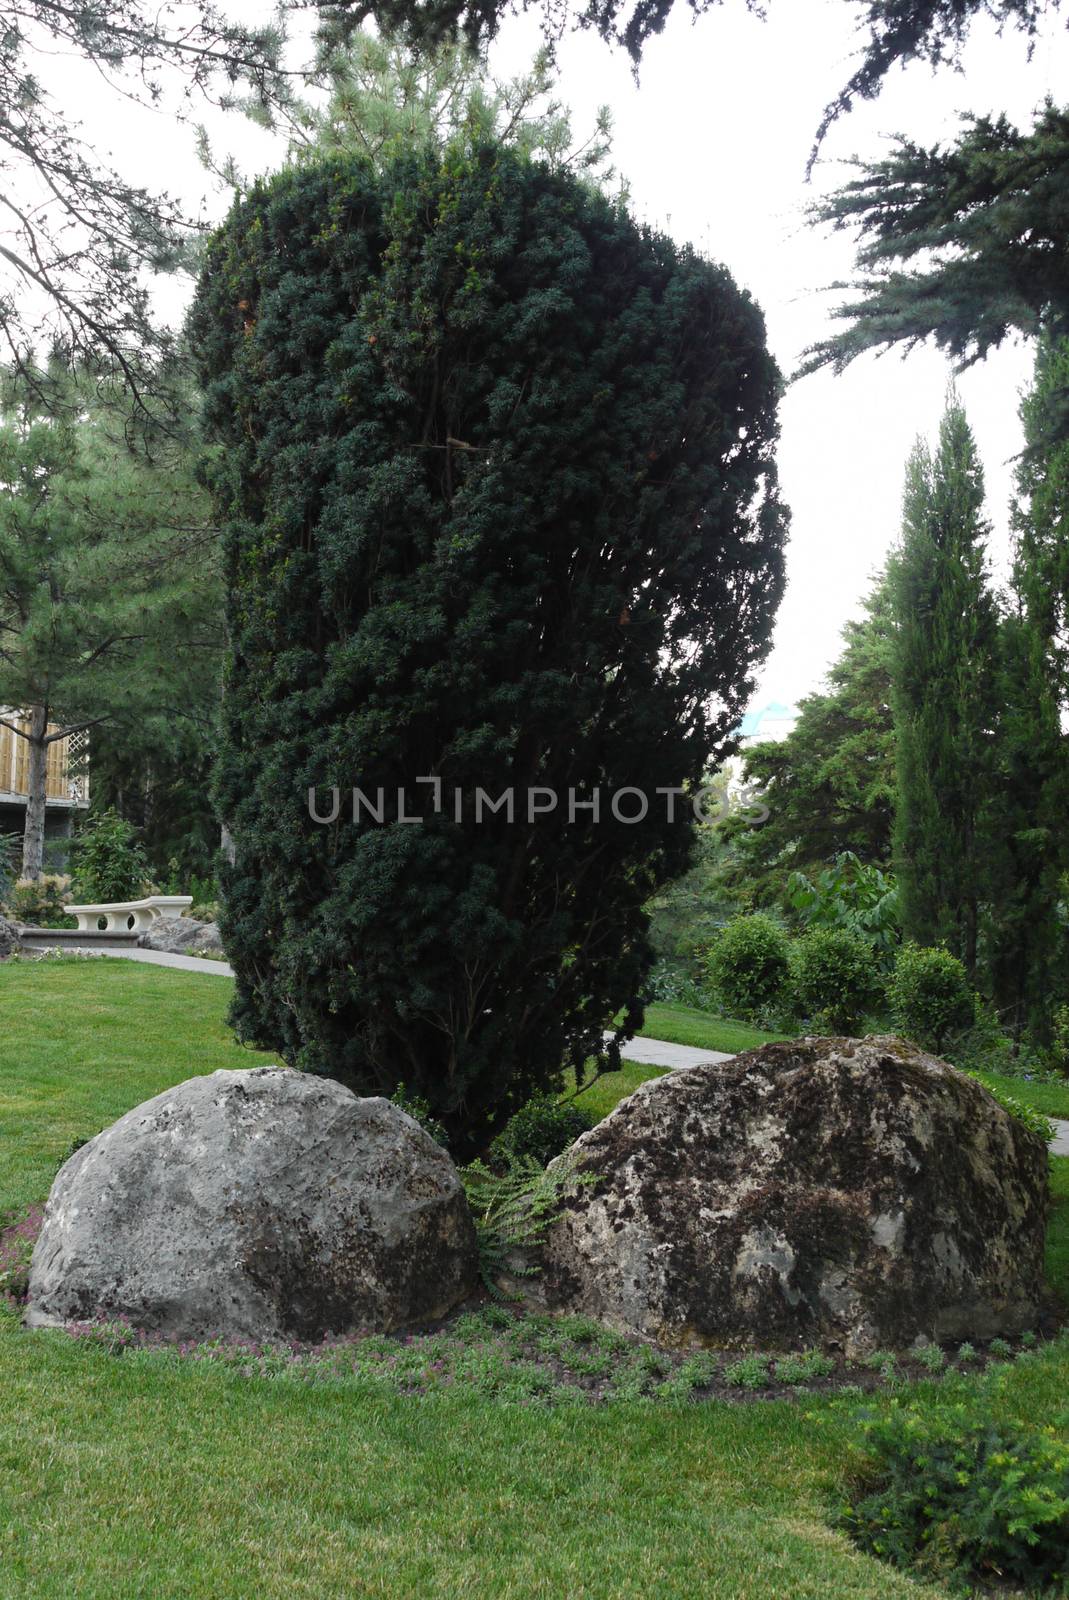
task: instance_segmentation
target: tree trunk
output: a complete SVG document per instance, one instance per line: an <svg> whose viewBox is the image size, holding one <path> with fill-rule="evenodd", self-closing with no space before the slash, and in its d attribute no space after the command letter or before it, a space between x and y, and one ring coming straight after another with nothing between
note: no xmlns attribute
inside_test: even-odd
<svg viewBox="0 0 1069 1600"><path fill-rule="evenodd" d="M46 736L48 715L46 705L32 707L30 714L27 790L28 789L23 847L22 878L38 882L42 872L46 806L47 754Z"/></svg>

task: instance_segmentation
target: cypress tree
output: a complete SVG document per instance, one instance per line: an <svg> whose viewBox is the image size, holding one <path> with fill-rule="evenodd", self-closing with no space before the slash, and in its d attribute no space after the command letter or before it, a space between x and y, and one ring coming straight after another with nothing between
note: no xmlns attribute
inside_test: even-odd
<svg viewBox="0 0 1069 1600"><path fill-rule="evenodd" d="M1015 549L1009 604L1001 629L997 797L991 854L998 867L992 915L991 984L1000 1012L1015 1031L1040 1044L1049 1041L1054 1001L1066 984L1066 936L1061 911L1069 854L1065 820L1069 806L1069 761L1061 714L1069 692L1069 654L1067 650L1069 555L1064 535L1069 505L1069 444L1053 439L1049 419L1069 388L1069 342L1046 340L1039 345L1033 389L1021 405L1026 447L1019 466L1014 517Z"/></svg>
<svg viewBox="0 0 1069 1600"><path fill-rule="evenodd" d="M935 456L918 440L907 469L901 545L889 568L894 615L892 682L897 788L893 849L904 937L923 945L945 942L975 976L987 859L985 833L991 784L998 618L986 571L983 474L963 408L952 393L943 417Z"/></svg>
<svg viewBox="0 0 1069 1600"><path fill-rule="evenodd" d="M208 470L224 527L232 645L218 776L219 807L235 841L223 930L238 977L233 1019L240 1035L368 1094L405 1089L426 1099L461 1156L483 1148L517 1106L590 1060L619 1064L602 1033L622 1007L633 1032L651 956L644 903L688 864L692 823L656 789L695 783L728 745L768 642L781 587L784 526L773 463L779 381L758 310L723 270L635 224L621 207L568 174L493 146L411 151L383 170L343 153L255 186L212 243L193 318L211 448ZM643 821L621 822L609 802L625 786L649 796ZM334 786L343 804L329 826L309 816L309 789L326 816ZM479 789L496 801L512 789L516 811L477 812ZM527 822L532 789L556 795L553 806ZM373 803L350 808L354 785Z"/></svg>

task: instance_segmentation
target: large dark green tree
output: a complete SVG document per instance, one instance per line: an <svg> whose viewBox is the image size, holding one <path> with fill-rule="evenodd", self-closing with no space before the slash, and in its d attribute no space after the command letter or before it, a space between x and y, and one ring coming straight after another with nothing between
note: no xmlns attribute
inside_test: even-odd
<svg viewBox="0 0 1069 1600"><path fill-rule="evenodd" d="M890 567L894 631L891 672L897 782L894 856L904 937L926 945L945 942L976 975L981 911L990 887L986 833L993 782L993 739L997 705L998 615L987 577L983 474L964 410L952 394L941 424L936 452L918 441L907 468L902 541Z"/></svg>
<svg viewBox="0 0 1069 1600"><path fill-rule="evenodd" d="M622 1007L633 1032L651 956L644 903L687 865L692 827L680 800L655 791L698 781L737 725L781 595L784 527L773 462L779 382L758 310L723 270L635 224L620 206L569 175L494 146L410 152L385 171L347 155L279 175L237 206L212 247L191 324L205 386L215 494L225 531L232 645L217 793L236 851L226 882L225 939L238 976L233 1016L240 1035L368 1093L407 1088L426 1097L462 1155L480 1148L529 1095L591 1059L619 1063L602 1033ZM515 811L487 809L512 791Z"/></svg>

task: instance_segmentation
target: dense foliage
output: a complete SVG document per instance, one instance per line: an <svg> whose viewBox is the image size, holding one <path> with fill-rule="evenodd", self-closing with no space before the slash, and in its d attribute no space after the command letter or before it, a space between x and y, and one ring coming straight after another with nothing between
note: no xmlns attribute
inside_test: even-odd
<svg viewBox="0 0 1069 1600"><path fill-rule="evenodd" d="M786 739L760 742L745 750L745 779L760 790L768 817L756 827L742 817L730 817L720 830L734 854L723 861L723 886L753 895L761 902L787 904L786 883L791 871L822 868L841 852L851 852L865 864L886 868L890 860L895 787L893 723L890 700L891 615L886 583L881 576L865 602L865 615L844 628L844 649L828 671L828 689L802 699L797 723Z"/></svg>
<svg viewBox="0 0 1069 1600"><path fill-rule="evenodd" d="M898 894L894 879L874 865L865 865L851 851L838 854L832 864L811 877L797 870L788 880L787 895L790 906L805 929L846 931L859 936L883 964L893 957L899 934Z"/></svg>
<svg viewBox="0 0 1069 1600"><path fill-rule="evenodd" d="M148 862L134 826L111 810L96 811L77 831L70 848L71 887L75 901L84 903L121 902L138 898L143 893L148 874Z"/></svg>
<svg viewBox="0 0 1069 1600"><path fill-rule="evenodd" d="M848 327L810 351L807 370L829 363L839 370L862 351L902 343L908 348L929 337L965 366L982 358L1011 334L1069 334L1069 249L1065 222L1069 203L1069 113L1048 104L1032 131L1021 134L1004 116L967 118L965 130L953 146L927 148L900 138L890 156L860 166L859 175L815 209L815 219L858 231L859 296L836 311Z"/></svg>
<svg viewBox="0 0 1069 1600"><path fill-rule="evenodd" d="M894 621L892 677L897 789L894 831L894 857L903 935L921 944L947 943L972 975L976 974L981 906L988 891L988 808L993 786L991 730L995 721L998 648L996 603L987 581L982 471L963 409L952 395L941 424L935 456L919 441L908 466L901 546L890 568Z"/></svg>
<svg viewBox="0 0 1069 1600"><path fill-rule="evenodd" d="M561 1101L548 1093L536 1096L512 1116L490 1147L488 1159L492 1167L507 1167L510 1157L523 1161L532 1160L543 1167L570 1147L578 1137L593 1126L593 1121L577 1102Z"/></svg>
<svg viewBox="0 0 1069 1600"><path fill-rule="evenodd" d="M146 723L180 715L171 708L194 701L199 683L214 697L221 658L221 599L215 564L216 531L208 522L205 495L195 482L188 438L131 427L126 400L91 367L69 371L55 364L43 388L24 370L5 376L0 409L0 706L26 709L27 724L7 723L29 747L23 876L33 879L42 870L47 753L55 741L113 722L140 743Z"/></svg>
<svg viewBox="0 0 1069 1600"><path fill-rule="evenodd" d="M976 999L963 964L947 949L936 947L923 947L908 942L899 949L887 992L890 1011L898 1030L906 1037L925 1048L941 1052L954 1037L965 1035L976 1021Z"/></svg>
<svg viewBox="0 0 1069 1600"><path fill-rule="evenodd" d="M710 945L707 957L708 978L715 997L724 1015L742 1020L764 1019L783 1003L790 975L790 949L788 937L781 926L764 913L736 917L722 928Z"/></svg>
<svg viewBox="0 0 1069 1600"><path fill-rule="evenodd" d="M602 1032L621 1008L632 1031L650 959L644 902L687 864L692 823L657 787L695 783L738 721L781 594L783 526L772 461L778 381L758 311L724 271L637 227L621 208L574 178L489 145L475 152L414 150L385 172L347 156L283 174L238 205L211 249L192 325L207 395L212 481L226 534L232 650L217 795L237 851L225 885L227 947L238 974L234 1019L242 1037L267 1044L292 1062L379 1093L403 1080L442 1120L457 1151L481 1150L530 1095L606 1054ZM512 788L515 818L487 806ZM601 820L584 807L600 789Z"/></svg>
<svg viewBox="0 0 1069 1600"><path fill-rule="evenodd" d="M1065 909L1065 886L1069 863L1069 835L1064 825L1069 805L1069 745L1063 727L1063 708L1069 701L1069 633L1066 628L1069 576L1065 530L1069 499L1069 440L1052 437L1050 423L1061 395L1069 394L1069 343L1043 340L1038 349L1035 383L1021 406L1027 447L1019 463L1014 521L1015 553L1008 603L1000 631L995 777L989 844L992 912L987 954L990 990L1006 1026L1042 1045L1051 1041L1054 1002L1069 984L1069 940Z"/></svg>
<svg viewBox="0 0 1069 1600"><path fill-rule="evenodd" d="M1027 1591L1063 1592L1069 1536L1069 1448L1050 1429L1039 1432L993 1418L988 1407L925 1400L907 1404L896 1401L865 1423L860 1460L841 1524L861 1548L898 1567L915 1570L926 1579L950 1583L955 1589L980 1584L1023 1586Z"/></svg>
<svg viewBox="0 0 1069 1600"><path fill-rule="evenodd" d="M837 1034L855 1034L866 1016L877 1009L883 997L883 987L871 944L847 928L815 928L796 942L792 962L793 998L798 1012L815 1031Z"/></svg>

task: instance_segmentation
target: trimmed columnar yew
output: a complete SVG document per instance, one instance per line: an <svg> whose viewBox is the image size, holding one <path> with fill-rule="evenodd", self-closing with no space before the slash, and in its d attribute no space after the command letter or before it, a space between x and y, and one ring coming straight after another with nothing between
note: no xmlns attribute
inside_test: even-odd
<svg viewBox="0 0 1069 1600"><path fill-rule="evenodd" d="M368 1094L404 1087L427 1101L461 1154L483 1147L520 1103L602 1051L602 1031L622 1007L633 1024L650 958L643 903L689 859L687 808L655 790L697 782L737 722L781 595L784 528L773 463L779 381L757 308L722 269L638 226L620 206L571 177L492 146L471 155L411 153L384 174L349 156L278 175L239 203L211 246L191 326L206 392L209 471L225 533L232 650L217 795L236 850L226 881L225 942L238 975L234 1018L240 1035ZM649 795L645 821L619 821L609 802L624 787ZM557 805L527 822L530 790L553 792ZM478 803L480 788L493 801L514 790L514 819ZM329 826L310 819L307 793L314 785L320 816L341 809ZM601 816L569 806L569 789L580 805L600 789ZM353 786L386 811L352 810ZM397 790L421 822L398 821Z"/></svg>

